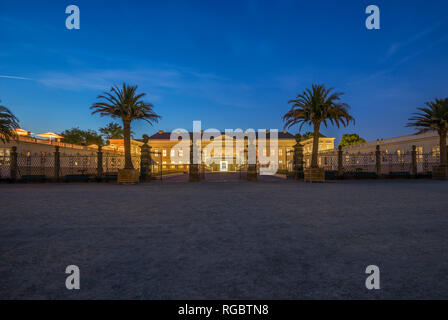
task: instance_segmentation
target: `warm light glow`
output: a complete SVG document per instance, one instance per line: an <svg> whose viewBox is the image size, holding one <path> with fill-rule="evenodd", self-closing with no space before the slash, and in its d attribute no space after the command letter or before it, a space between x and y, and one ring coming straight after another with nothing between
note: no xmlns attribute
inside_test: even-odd
<svg viewBox="0 0 448 320"><path fill-rule="evenodd" d="M65 137L59 135L55 133L49 132L41 134L37 134L37 136L44 137L52 139L61 139Z"/></svg>
<svg viewBox="0 0 448 320"><path fill-rule="evenodd" d="M34 133L31 132L26 130L25 130L18 128L20 129L16 129L14 130L17 135L22 136L28 136Z"/></svg>

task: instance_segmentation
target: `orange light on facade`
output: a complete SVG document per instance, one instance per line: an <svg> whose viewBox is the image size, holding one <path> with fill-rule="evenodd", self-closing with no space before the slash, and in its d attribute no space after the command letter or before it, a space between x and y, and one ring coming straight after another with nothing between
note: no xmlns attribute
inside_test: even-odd
<svg viewBox="0 0 448 320"><path fill-rule="evenodd" d="M25 130L18 128L20 129L16 129L14 130L17 135L22 136L29 136L34 133L31 132L26 130Z"/></svg>
<svg viewBox="0 0 448 320"><path fill-rule="evenodd" d="M64 137L51 132L46 132L48 133L39 134L36 136L47 138L51 141L53 139L59 140L60 139L64 138Z"/></svg>

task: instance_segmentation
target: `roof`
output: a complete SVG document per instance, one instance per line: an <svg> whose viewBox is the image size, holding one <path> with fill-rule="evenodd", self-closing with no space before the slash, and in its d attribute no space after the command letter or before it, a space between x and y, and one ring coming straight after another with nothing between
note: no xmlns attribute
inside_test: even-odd
<svg viewBox="0 0 448 320"><path fill-rule="evenodd" d="M170 140L171 134L171 132L167 132L159 131L159 132L149 137L150 140ZM278 134L278 139L295 139L295 136L288 132L283 131L279 131ZM266 139L270 139L270 132L266 130ZM192 132L189 132L190 139L192 138L193 134ZM222 134L220 135L224 135L227 133L223 132L219 132ZM258 132L255 132L257 139L258 137Z"/></svg>
<svg viewBox="0 0 448 320"><path fill-rule="evenodd" d="M406 143L411 143L414 141L418 140L435 138L438 139L438 133L433 131L432 131L424 133L407 135L385 139L378 139L375 141L371 141L361 144L343 147L344 150L353 149L376 146L377 145L391 144Z"/></svg>

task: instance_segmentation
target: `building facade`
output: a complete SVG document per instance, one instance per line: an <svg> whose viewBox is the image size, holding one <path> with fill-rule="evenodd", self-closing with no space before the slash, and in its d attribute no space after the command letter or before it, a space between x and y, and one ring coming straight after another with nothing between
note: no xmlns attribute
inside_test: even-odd
<svg viewBox="0 0 448 320"><path fill-rule="evenodd" d="M398 156L409 153L412 151L414 145L418 154L422 155L424 154L433 156L435 158L439 157L440 154L439 137L436 132L426 132L428 133L409 135L386 139L382 139L353 146L349 146L343 147L343 151L349 153L369 153L375 151L377 146L379 146L381 151L386 154L394 154ZM447 143L448 145L448 138Z"/></svg>
<svg viewBox="0 0 448 320"><path fill-rule="evenodd" d="M205 138L201 131L201 150L200 163L207 170L214 172L231 172L238 171L247 164L249 143L247 138L242 142L240 137L221 132L211 139ZM189 147L187 143L184 148L179 147L179 142L175 133L172 139L172 132L165 132L161 130L149 138L149 144L152 150L152 159L156 166L162 165L163 170L187 171L190 162ZM263 159L270 158L270 161L277 161L279 171L292 171L294 146L297 142L294 135L286 131L278 132L278 138L276 147L270 140L271 135L269 131L266 131L266 140L259 136L259 133L255 133L255 137L257 164L262 165ZM334 138L320 138L319 145L319 150L329 150L334 149ZM309 139L300 142L303 147L304 154L311 153L312 149L313 139ZM193 133L186 133L187 139L192 140ZM181 131L176 133L181 136ZM247 131L243 134L247 137Z"/></svg>

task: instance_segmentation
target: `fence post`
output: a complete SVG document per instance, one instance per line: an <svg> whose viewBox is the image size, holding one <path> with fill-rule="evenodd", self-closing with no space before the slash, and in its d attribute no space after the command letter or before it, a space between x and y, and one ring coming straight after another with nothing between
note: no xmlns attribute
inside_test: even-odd
<svg viewBox="0 0 448 320"><path fill-rule="evenodd" d="M256 142L250 144L251 148L249 148L249 143L248 146L248 160L247 179L249 181L258 181L257 163L258 163L257 147L257 143ZM255 164L249 162L249 161L250 155L249 157L250 150L254 150L255 148Z"/></svg>
<svg viewBox="0 0 448 320"><path fill-rule="evenodd" d="M18 147L14 146L12 147L12 151L10 155L10 177L13 183L17 181L17 171L18 167L17 162L18 155L17 154L17 148Z"/></svg>
<svg viewBox="0 0 448 320"><path fill-rule="evenodd" d="M338 149L338 174L339 178L342 178L343 176L343 153L342 146L339 146Z"/></svg>
<svg viewBox="0 0 448 320"><path fill-rule="evenodd" d="M143 140L144 144L139 148L141 148L140 175L140 181L143 182L150 182L151 180L151 148L148 144L149 138L146 134L144 135L143 136Z"/></svg>
<svg viewBox="0 0 448 320"><path fill-rule="evenodd" d="M417 154L416 147L414 144L412 147L412 175L415 177L417 177Z"/></svg>
<svg viewBox="0 0 448 320"><path fill-rule="evenodd" d="M101 181L103 176L103 157L102 146L100 146L98 147L97 158L97 181Z"/></svg>
<svg viewBox="0 0 448 320"><path fill-rule="evenodd" d="M54 160L54 178L56 182L59 182L60 180L60 157L59 146L57 146L55 147Z"/></svg>
<svg viewBox="0 0 448 320"><path fill-rule="evenodd" d="M294 173L294 179L297 180L303 179L303 147L300 142L301 141L301 137L298 133L298 135L296 135L296 143L294 146L294 152L293 159L294 169L293 167Z"/></svg>
<svg viewBox="0 0 448 320"><path fill-rule="evenodd" d="M196 182L200 181L199 170L199 165L196 163L194 163L194 152L197 152L197 150L195 150L195 148L193 140L190 140L190 152L189 171L189 182Z"/></svg>
<svg viewBox="0 0 448 320"><path fill-rule="evenodd" d="M377 178L380 178L381 176L381 154L380 147L378 144L376 147L376 153L375 151L376 159L376 172Z"/></svg>

